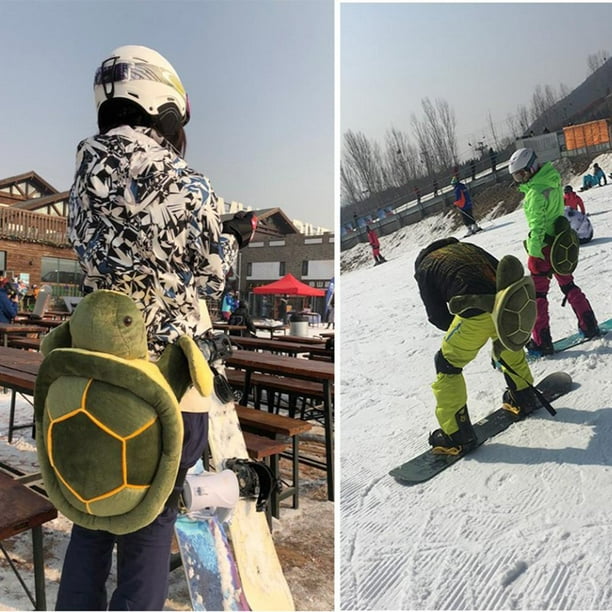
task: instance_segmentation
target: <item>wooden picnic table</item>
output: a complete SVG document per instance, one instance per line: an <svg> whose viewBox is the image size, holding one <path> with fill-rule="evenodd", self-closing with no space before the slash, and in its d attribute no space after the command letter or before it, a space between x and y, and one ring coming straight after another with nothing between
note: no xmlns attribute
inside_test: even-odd
<svg viewBox="0 0 612 612"><path fill-rule="evenodd" d="M334 380L334 366L332 362L310 360L267 353L243 350L236 350L227 360L227 365L231 367L244 370L245 376L243 391L240 403L246 405L251 382L251 375L256 372L267 374L273 374L322 383L323 388L323 400L326 458L325 466L327 477L328 499L334 501L334 458L332 385Z"/></svg>
<svg viewBox="0 0 612 612"><path fill-rule="evenodd" d="M247 330L247 327L244 325L232 325L225 323L221 323L217 322L213 324L213 329L221 330L227 333L231 331L238 331L242 332Z"/></svg>
<svg viewBox="0 0 612 612"><path fill-rule="evenodd" d="M47 332L47 328L39 325L15 323L0 323L0 335L2 338L1 344L6 347L8 344L8 335L26 335L31 333L35 333L39 334Z"/></svg>
<svg viewBox="0 0 612 612"><path fill-rule="evenodd" d="M320 338L312 337L306 337L298 336L287 335L283 336L276 336L275 339L285 342L293 342L303 344L308 344L324 346L326 341Z"/></svg>
<svg viewBox="0 0 612 612"><path fill-rule="evenodd" d="M23 325L34 325L46 328L45 331L59 326L65 321L58 318L47 318L45 317L40 319L26 318L16 317L14 322Z"/></svg>
<svg viewBox="0 0 612 612"><path fill-rule="evenodd" d="M2 543L3 540L28 530L32 531L32 542L35 592L33 596L18 572L17 567L11 563L12 568L29 598L36 610L46 610L44 558L42 525L47 522L57 517L57 510L49 500L34 492L18 480L0 471L0 548L8 559L8 555Z"/></svg>
<svg viewBox="0 0 612 612"><path fill-rule="evenodd" d="M285 353L294 356L306 353L329 357L333 355L332 351L325 348L324 344L320 343L314 344L302 344L295 342L286 342L282 339L271 339L248 337L232 337L232 343L242 348L249 350L262 350L277 353Z"/></svg>
<svg viewBox="0 0 612 612"><path fill-rule="evenodd" d="M288 326L281 323L268 323L261 321L254 320L253 323L254 327L258 330L267 331L270 333L271 338L275 337L275 332L282 332L283 336L287 332Z"/></svg>
<svg viewBox="0 0 612 612"><path fill-rule="evenodd" d="M0 386L5 386L11 389L8 436L8 442L12 443L13 431L27 427L33 427L33 423L15 425L15 406L17 393L32 396L38 371L43 358L42 353L0 346Z"/></svg>
<svg viewBox="0 0 612 612"><path fill-rule="evenodd" d="M322 332L319 332L319 334L317 334L323 338L335 337L335 331L326 331Z"/></svg>

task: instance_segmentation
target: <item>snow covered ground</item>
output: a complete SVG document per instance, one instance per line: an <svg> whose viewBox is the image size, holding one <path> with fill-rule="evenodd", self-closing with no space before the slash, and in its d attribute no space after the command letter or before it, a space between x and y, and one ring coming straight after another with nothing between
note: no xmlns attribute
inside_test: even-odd
<svg viewBox="0 0 612 612"><path fill-rule="evenodd" d="M340 552L340 600L342 609L422 610L547 609L612 610L612 416L611 337L599 339L531 364L536 381L552 371L565 370L576 380L574 391L555 402L556 418L541 409L535 416L514 425L429 482L413 487L401 486L387 472L427 448L427 434L437 426L431 384L435 376L433 359L444 334L428 323L413 276L415 256L431 241L447 235L442 218L430 218L381 239L381 252L390 262L373 268L369 245L361 245L341 255L353 261L353 270L341 276L341 420L339 448L341 455ZM595 239L582 247L575 280L588 297L600 322L612 317L612 184L581 193L594 227ZM490 366L490 344L464 370L468 388L468 405L473 422L500 406L505 379ZM468 239L497 256L512 253L526 263L522 242L527 232L522 209L481 224L486 230ZM549 296L553 340L575 332L578 324L570 306L561 307L562 295L553 279ZM612 154L594 158L607 171L612 170ZM582 177L564 177L577 191Z"/></svg>

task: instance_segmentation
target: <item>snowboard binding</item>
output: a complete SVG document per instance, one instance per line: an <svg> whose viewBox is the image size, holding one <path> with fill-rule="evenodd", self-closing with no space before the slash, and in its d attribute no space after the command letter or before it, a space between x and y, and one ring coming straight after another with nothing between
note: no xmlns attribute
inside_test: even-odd
<svg viewBox="0 0 612 612"><path fill-rule="evenodd" d="M223 403L235 400L233 392L226 378L215 368L215 363L219 363L223 364L227 358L231 356L233 351L230 338L224 333L216 334L209 331L203 337L198 340L198 345L203 354L206 359L213 374L213 384L215 393Z"/></svg>
<svg viewBox="0 0 612 612"><path fill-rule="evenodd" d="M282 486L280 480L275 478L270 468L264 463L246 459L233 458L227 459L224 463L224 469L232 470L236 475L239 485L241 498L251 498L256 499L256 511L260 512L265 510L273 492L280 492Z"/></svg>

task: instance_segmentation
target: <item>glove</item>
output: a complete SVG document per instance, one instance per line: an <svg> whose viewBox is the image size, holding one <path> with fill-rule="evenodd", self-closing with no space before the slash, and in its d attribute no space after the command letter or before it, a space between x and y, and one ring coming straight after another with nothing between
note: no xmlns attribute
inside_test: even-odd
<svg viewBox="0 0 612 612"><path fill-rule="evenodd" d="M233 234L236 238L239 244L239 248L243 248L247 246L253 237L257 228L258 220L253 212L239 211L232 219L223 223L223 233Z"/></svg>

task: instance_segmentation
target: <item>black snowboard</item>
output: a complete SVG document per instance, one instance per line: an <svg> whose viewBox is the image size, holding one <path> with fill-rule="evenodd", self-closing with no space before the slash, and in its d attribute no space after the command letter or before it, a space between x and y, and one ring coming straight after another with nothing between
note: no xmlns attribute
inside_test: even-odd
<svg viewBox="0 0 612 612"><path fill-rule="evenodd" d="M434 454L430 448L428 450L389 472L396 480L402 484L410 486L424 482L432 478L469 453L464 453L457 455L446 455ZM477 435L477 446L481 445L488 439L500 433L517 421L507 410L500 408L473 425ZM569 392L572 387L572 380L569 374L562 372L556 372L547 376L535 386L550 403Z"/></svg>

